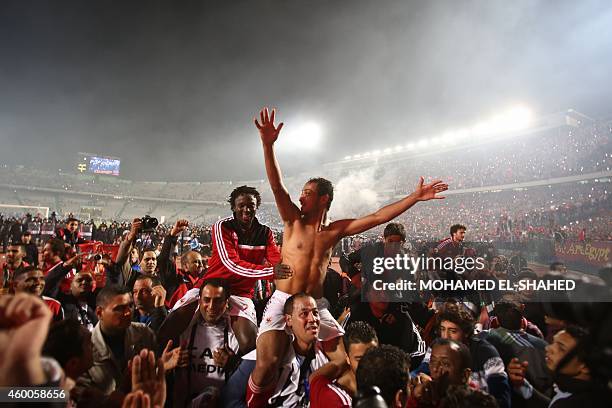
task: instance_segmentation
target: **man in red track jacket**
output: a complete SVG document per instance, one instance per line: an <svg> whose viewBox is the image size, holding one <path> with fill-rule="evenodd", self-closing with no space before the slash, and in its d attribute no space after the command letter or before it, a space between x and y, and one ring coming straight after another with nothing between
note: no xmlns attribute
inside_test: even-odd
<svg viewBox="0 0 612 408"><path fill-rule="evenodd" d="M208 263L208 269L204 275L205 279L216 278L226 279L230 284L231 295L229 304L233 330L237 337L240 345L240 353L244 354L254 348L257 334L257 319L253 300L255 283L259 280L287 279L293 274L289 266L280 263L280 252L275 242L272 230L258 221L254 214L262 201L259 193L254 187L242 186L232 190L229 200L234 216L220 220L214 224L212 231L212 255ZM178 304L192 303L187 298L198 294L191 290Z"/></svg>

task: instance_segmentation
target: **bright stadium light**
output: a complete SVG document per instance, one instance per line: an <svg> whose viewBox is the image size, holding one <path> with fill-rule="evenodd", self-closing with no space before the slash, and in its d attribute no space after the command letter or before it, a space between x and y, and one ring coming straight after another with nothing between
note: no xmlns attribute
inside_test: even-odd
<svg viewBox="0 0 612 408"><path fill-rule="evenodd" d="M397 152L401 152L403 150L403 146L399 145L398 145L393 149Z"/></svg>
<svg viewBox="0 0 612 408"><path fill-rule="evenodd" d="M392 149L390 148L385 148L383 151L384 154L390 154L392 151Z"/></svg>
<svg viewBox="0 0 612 408"><path fill-rule="evenodd" d="M349 155L347 156L346 157L345 155L344 160L349 160L353 157Z"/></svg>
<svg viewBox="0 0 612 408"><path fill-rule="evenodd" d="M423 139L421 140L417 143L418 147L422 148L428 146L429 142L427 139Z"/></svg>
<svg viewBox="0 0 612 408"><path fill-rule="evenodd" d="M358 159L361 158L361 154L357 154L353 156L354 159Z"/></svg>
<svg viewBox="0 0 612 408"><path fill-rule="evenodd" d="M306 122L292 129L286 128L287 132L284 136L281 134L278 142L280 147L290 150L295 151L299 149L313 150L318 147L322 136L322 129L316 122Z"/></svg>
<svg viewBox="0 0 612 408"><path fill-rule="evenodd" d="M413 150L415 148L415 144L413 143L409 143L405 145L405 148L408 150Z"/></svg>
<svg viewBox="0 0 612 408"><path fill-rule="evenodd" d="M363 152L363 157L368 157L373 153L369 152L365 152L364 154Z"/></svg>
<svg viewBox="0 0 612 408"><path fill-rule="evenodd" d="M374 150L372 153L372 155L377 156L381 154L381 151L379 150Z"/></svg>

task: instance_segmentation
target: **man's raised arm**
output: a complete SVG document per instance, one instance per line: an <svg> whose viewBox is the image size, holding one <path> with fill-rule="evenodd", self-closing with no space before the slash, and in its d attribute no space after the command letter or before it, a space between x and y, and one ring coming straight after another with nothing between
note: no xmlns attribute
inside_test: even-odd
<svg viewBox="0 0 612 408"><path fill-rule="evenodd" d="M254 122L259 131L263 146L265 163L267 176L281 217L284 222L290 222L295 220L300 217L300 212L297 206L292 202L288 192L282 181L281 171L274 152L274 144L284 123L280 123L277 128L274 125L275 109L269 115L268 108L264 108L260 113L261 125L256 118Z"/></svg>
<svg viewBox="0 0 612 408"><path fill-rule="evenodd" d="M424 184L424 180L422 176L414 192L401 200L388 205L380 209L374 213L358 219L345 219L334 222L330 225L330 229L337 231L340 238L361 233L381 224L388 222L404 212L420 201L427 201L433 199L444 199L445 197L436 195L436 194L447 190L449 186L440 180L436 180L429 184Z"/></svg>

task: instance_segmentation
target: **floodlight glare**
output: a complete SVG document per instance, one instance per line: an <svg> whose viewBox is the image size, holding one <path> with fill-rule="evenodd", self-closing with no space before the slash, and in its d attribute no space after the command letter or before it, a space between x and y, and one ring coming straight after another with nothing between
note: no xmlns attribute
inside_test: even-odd
<svg viewBox="0 0 612 408"><path fill-rule="evenodd" d="M322 135L322 129L316 122L306 122L293 129L287 129L287 133L283 136L279 137L279 147L291 150L305 149L310 150L316 149L319 145Z"/></svg>

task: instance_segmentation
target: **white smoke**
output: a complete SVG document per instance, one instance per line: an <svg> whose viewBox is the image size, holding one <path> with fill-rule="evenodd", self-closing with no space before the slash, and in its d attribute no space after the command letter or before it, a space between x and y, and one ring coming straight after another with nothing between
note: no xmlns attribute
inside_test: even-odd
<svg viewBox="0 0 612 408"><path fill-rule="evenodd" d="M345 218L352 218L364 216L376 210L380 207L381 200L376 192L372 188L376 182L374 175L377 168L374 167L362 170L355 171L340 179L336 184L334 190L334 197L330 212L330 217L334 220Z"/></svg>

